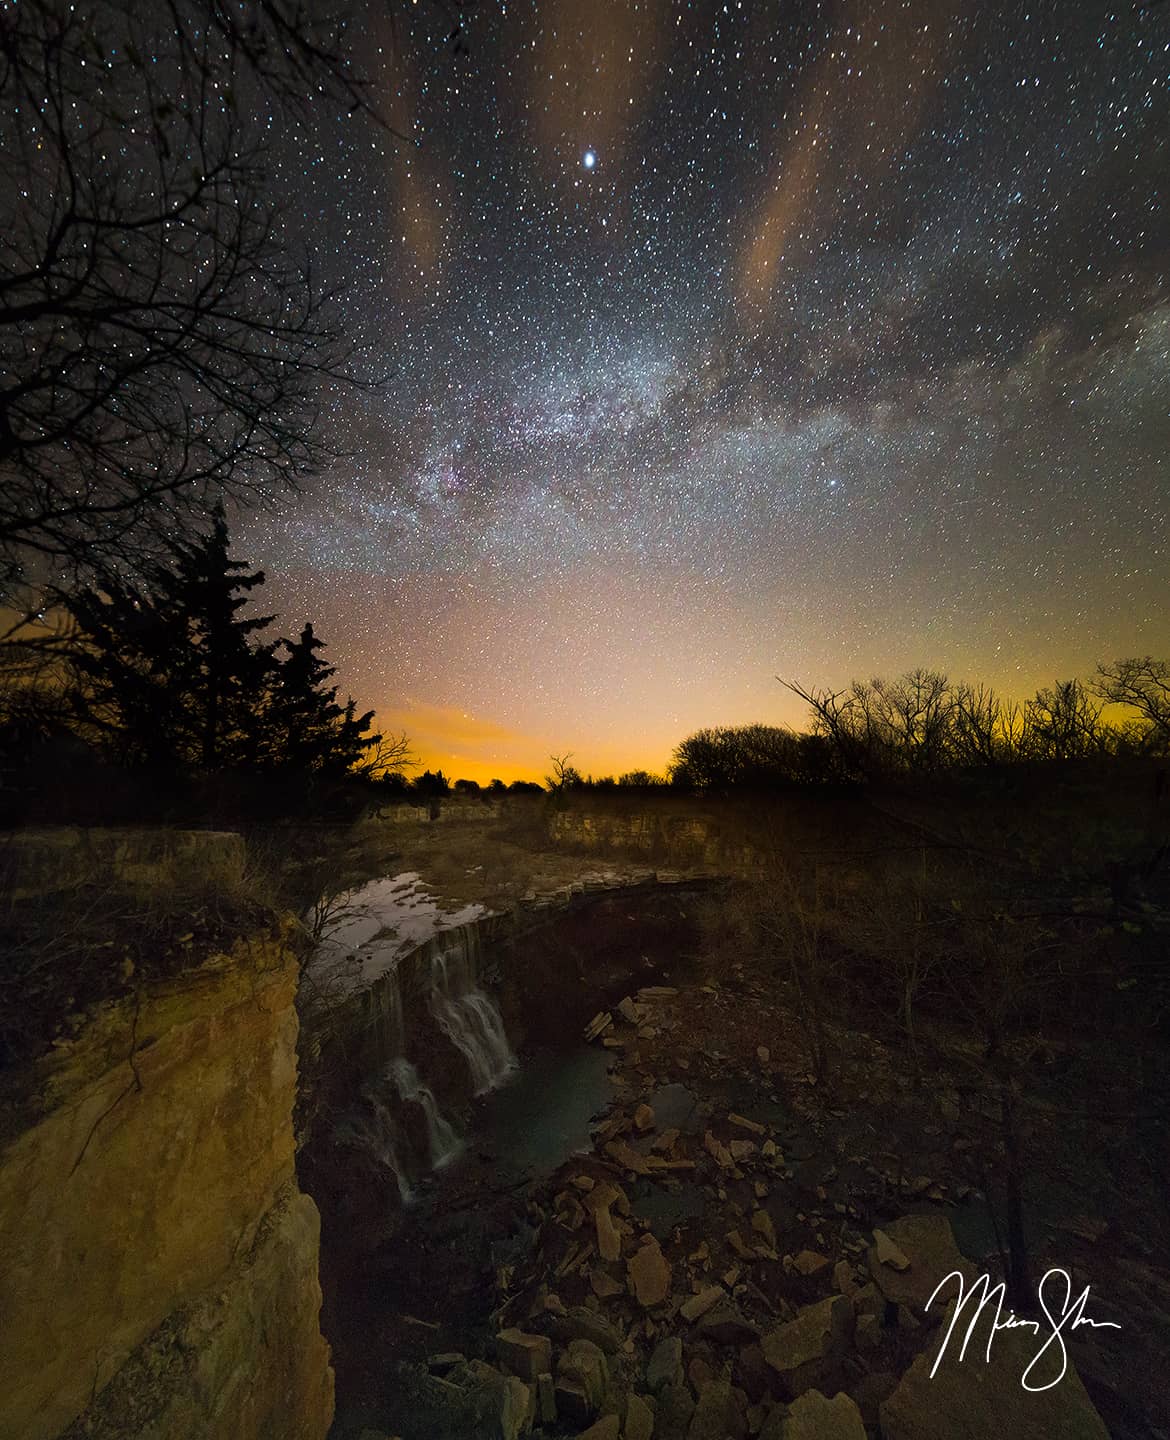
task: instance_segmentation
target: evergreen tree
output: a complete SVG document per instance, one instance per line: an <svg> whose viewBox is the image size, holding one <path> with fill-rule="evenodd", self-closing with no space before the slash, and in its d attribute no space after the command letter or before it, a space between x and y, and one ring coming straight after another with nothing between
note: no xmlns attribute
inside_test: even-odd
<svg viewBox="0 0 1170 1440"><path fill-rule="evenodd" d="M368 750L382 738L369 733L373 711L357 716L356 703L351 697L344 707L337 702L338 687L328 685L336 670L318 656L325 644L315 635L312 624L306 624L298 640L279 642L288 653L278 668L271 711L266 729L271 743L273 763L282 768L341 775L356 769Z"/></svg>
<svg viewBox="0 0 1170 1440"><path fill-rule="evenodd" d="M186 628L174 613L135 587L108 580L101 591L86 589L70 599L68 607L76 627L78 643L70 659L79 684L72 693L74 714L82 729L110 759L129 768L155 768L173 772L185 767L182 744L182 696L173 681L173 665L187 644Z"/></svg>
<svg viewBox="0 0 1170 1440"><path fill-rule="evenodd" d="M372 766L371 755L383 738L371 732L373 711L359 714L352 698L342 705L332 681L335 669L320 657L324 645L307 623L297 640L261 641L273 617L248 615L249 600L265 578L231 556L226 519L218 509L205 536L172 545L173 564L153 567L141 589L114 579L67 602L80 636L73 664L85 687L84 721L109 755L123 765L190 774L232 770L340 777Z"/></svg>
<svg viewBox="0 0 1170 1440"><path fill-rule="evenodd" d="M259 759L263 699L273 673L275 644L254 644L252 638L271 624L274 616L248 618L242 614L251 592L265 581L262 570L248 575L246 563L230 558L227 523L221 506L216 509L209 534L195 541L176 543L174 572L158 569L155 579L179 623L187 620L187 644L176 658L177 678L188 705L190 732L188 744L201 770L209 772L234 766L255 767Z"/></svg>
<svg viewBox="0 0 1170 1440"><path fill-rule="evenodd" d="M262 572L246 573L248 566L230 557L226 519L218 509L206 536L172 545L173 566L153 566L142 589L112 579L69 600L68 607L79 630L74 665L87 686L86 719L114 758L127 765L149 764L187 773L257 765L259 757L263 702L274 670L273 645L257 645L254 638L273 618L241 615L251 591L264 582Z"/></svg>

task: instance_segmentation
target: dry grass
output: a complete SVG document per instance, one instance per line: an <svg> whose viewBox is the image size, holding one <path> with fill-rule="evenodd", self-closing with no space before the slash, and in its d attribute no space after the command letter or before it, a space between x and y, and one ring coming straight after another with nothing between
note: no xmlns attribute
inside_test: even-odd
<svg viewBox="0 0 1170 1440"><path fill-rule="evenodd" d="M150 862L137 866L133 854L78 848L71 866L59 864L41 892L33 894L21 874L21 834L9 837L2 857L4 880L0 894L0 1069L10 1072L38 1058L55 1039L79 1032L95 1005L198 966L210 955L230 947L238 937L270 926L275 916L259 872L233 864L197 866L156 862L160 847L166 851L167 832L150 831Z"/></svg>

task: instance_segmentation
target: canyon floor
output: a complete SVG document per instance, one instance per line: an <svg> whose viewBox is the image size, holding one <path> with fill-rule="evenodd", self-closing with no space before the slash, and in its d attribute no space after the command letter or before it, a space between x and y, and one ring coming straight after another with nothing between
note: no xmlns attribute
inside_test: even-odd
<svg viewBox="0 0 1170 1440"><path fill-rule="evenodd" d="M384 830L374 862L366 836L361 864L408 865L452 907L537 904L609 883L618 891L526 940L529 994L500 1003L516 1034L518 1069L495 1090L451 1111L462 1146L402 1207L389 1178L361 1171L362 1201L347 1220L323 1208L323 1323L337 1370L336 1440L473 1436L734 1437L1076 1436L1155 1437L1170 1434L1170 1286L1158 1200L1132 1169L1129 1123L1116 1120L1125 1095L1099 1091L1099 1067L1083 1074L1076 1047L1051 1040L1017 1137L1024 1153L1024 1216L1034 1281L1054 1269L1070 1273L1070 1298L1055 1275L1044 1292L1057 1316L1090 1286L1082 1314L1097 1324L1061 1327L1075 1369L1050 1389L1026 1390L1023 1373L1053 1328L1000 1330L984 1362L986 1316L962 1361L958 1332L930 1378L945 1332L947 1292L926 1311L932 1291L950 1273L1003 1275L1006 1221L1004 1138L995 1093L971 1077L975 1043L943 1015L930 1020L929 1060L916 1061L879 1026L827 1023L827 1054L815 1065L806 1017L776 965L720 940L718 914L730 901L708 865L694 864L672 904L675 919L646 928L637 912L648 874L635 861L539 851L501 836L488 848L476 820L418 833ZM1062 1347L1054 1341L1029 1378L1046 1386ZM564 983L554 995L538 951L556 950Z"/></svg>

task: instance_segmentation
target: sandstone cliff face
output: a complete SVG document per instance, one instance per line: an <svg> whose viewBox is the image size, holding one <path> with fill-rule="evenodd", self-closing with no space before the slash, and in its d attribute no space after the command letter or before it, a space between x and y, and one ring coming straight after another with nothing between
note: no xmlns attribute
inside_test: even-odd
<svg viewBox="0 0 1170 1440"><path fill-rule="evenodd" d="M286 936L248 940L193 972L109 1008L44 1066L40 1116L0 1152L0 1376L1 1440L50 1440L65 1433L246 1440L272 1435L321 1440L330 1425L333 1403L328 1348L319 1332L318 1221L315 1206L296 1187L292 1120L296 1081L296 962Z"/></svg>

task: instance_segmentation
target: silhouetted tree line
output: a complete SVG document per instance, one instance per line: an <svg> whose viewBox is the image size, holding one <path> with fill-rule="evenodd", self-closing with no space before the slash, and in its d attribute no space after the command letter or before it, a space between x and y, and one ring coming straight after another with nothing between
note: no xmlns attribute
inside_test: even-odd
<svg viewBox="0 0 1170 1440"><path fill-rule="evenodd" d="M987 686L955 683L939 672L920 668L893 680L855 681L845 690L805 689L796 683L782 682L810 706L812 724L807 732L760 724L704 729L689 736L676 747L670 770L671 783L684 788L705 790L864 782L899 776L919 776L1029 762L1081 761L1095 757L1170 756L1170 663L1144 656L1099 665L1089 685L1073 678L1041 689L1022 704L1004 699ZM1106 704L1125 706L1132 714L1119 724L1103 718Z"/></svg>
<svg viewBox="0 0 1170 1440"><path fill-rule="evenodd" d="M486 787L471 779L457 779L454 784L454 794L472 798L478 797L485 800L497 799L507 794L543 794L543 787L536 782L519 780L507 784L499 778L493 778Z"/></svg>
<svg viewBox="0 0 1170 1440"><path fill-rule="evenodd" d="M30 675L30 656L37 653L33 634L0 695L0 758L7 810L16 813L52 782L63 762L82 791L116 775L148 777L158 797L178 805L211 777L231 777L242 785L261 780L269 808L302 808L343 781L378 782L400 774L409 757L405 737L387 738L372 731L373 711L361 713L351 696L341 701L321 640L309 623L294 637L267 638L275 617L256 614L250 602L265 578L231 557L227 523L218 510L204 536L171 542L167 563L149 563L134 582L115 576L58 598L65 625L54 626L52 645L41 673Z"/></svg>
<svg viewBox="0 0 1170 1440"><path fill-rule="evenodd" d="M669 783L667 777L640 770L625 772L617 777L584 775L575 767L569 764L570 756L560 757L553 756L553 773L545 777L545 788L555 797L571 792L649 791L666 787Z"/></svg>

